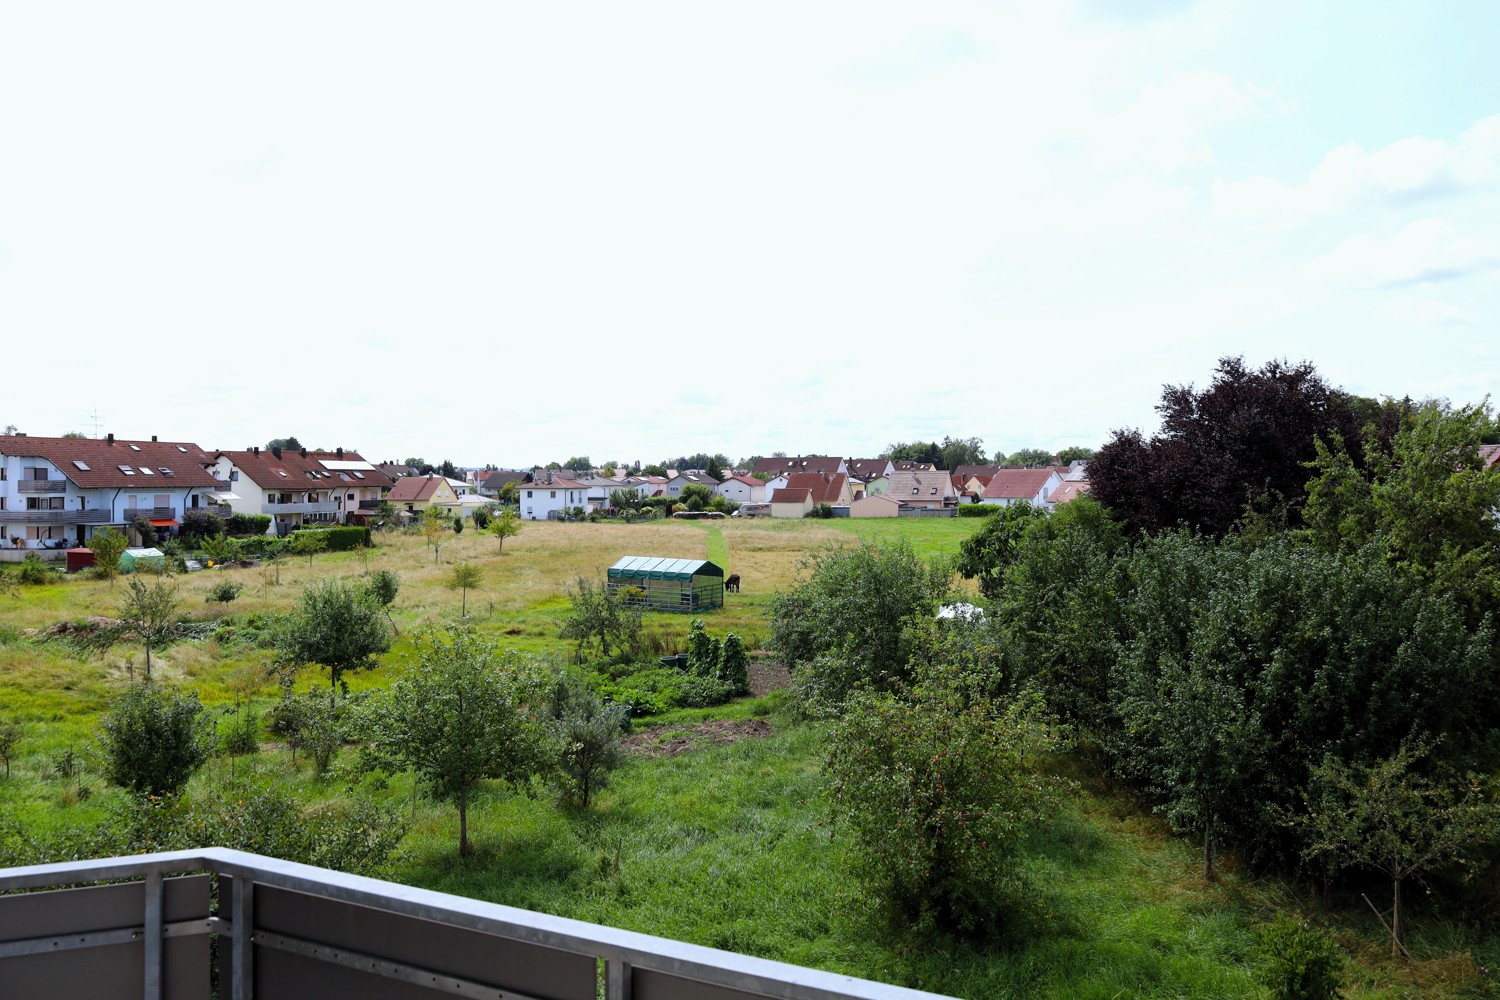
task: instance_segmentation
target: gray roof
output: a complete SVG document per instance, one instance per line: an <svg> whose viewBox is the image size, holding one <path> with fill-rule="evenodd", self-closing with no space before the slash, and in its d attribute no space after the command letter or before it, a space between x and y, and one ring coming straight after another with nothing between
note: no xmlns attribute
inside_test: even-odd
<svg viewBox="0 0 1500 1000"><path fill-rule="evenodd" d="M695 576L702 575L723 577L724 573L722 568L707 560L680 559L672 558L632 556L622 558L609 568L608 575L610 579L645 579L690 580Z"/></svg>

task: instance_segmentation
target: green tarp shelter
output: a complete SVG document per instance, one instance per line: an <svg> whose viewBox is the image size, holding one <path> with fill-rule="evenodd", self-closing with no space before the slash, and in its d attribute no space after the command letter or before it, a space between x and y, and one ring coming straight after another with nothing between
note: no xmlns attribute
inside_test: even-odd
<svg viewBox="0 0 1500 1000"><path fill-rule="evenodd" d="M628 587L636 588L643 593L635 599L643 606L651 610L692 612L724 606L724 570L711 561L643 556L626 556L609 568L607 584L612 590Z"/></svg>

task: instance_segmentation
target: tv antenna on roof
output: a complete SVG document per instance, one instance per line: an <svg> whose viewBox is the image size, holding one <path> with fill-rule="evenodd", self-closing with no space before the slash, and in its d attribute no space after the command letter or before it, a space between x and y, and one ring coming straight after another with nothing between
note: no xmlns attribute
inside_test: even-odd
<svg viewBox="0 0 1500 1000"><path fill-rule="evenodd" d="M99 436L99 429L102 419L96 408L88 417L94 424L94 437L96 440Z"/></svg>

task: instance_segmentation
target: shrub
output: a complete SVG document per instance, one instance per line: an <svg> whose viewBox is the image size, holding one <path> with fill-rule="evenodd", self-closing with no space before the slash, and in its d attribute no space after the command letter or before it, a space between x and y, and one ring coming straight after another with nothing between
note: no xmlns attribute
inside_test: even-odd
<svg viewBox="0 0 1500 1000"><path fill-rule="evenodd" d="M181 694L166 690L154 682L132 686L102 721L101 730L107 777L115 783L138 792L157 794L177 792L208 757L201 718L202 708L195 694Z"/></svg>
<svg viewBox="0 0 1500 1000"><path fill-rule="evenodd" d="M139 536L142 547L152 547L156 545L158 538L158 534L155 528L147 518L137 516L131 523L131 529Z"/></svg>
<svg viewBox="0 0 1500 1000"><path fill-rule="evenodd" d="M748 657L741 639L733 633L729 633L723 638L718 677L727 684L735 695L743 694L749 692Z"/></svg>
<svg viewBox="0 0 1500 1000"><path fill-rule="evenodd" d="M1038 702L1019 702L1000 715L984 702L966 706L946 693L906 702L888 694L864 693L849 702L845 716L829 737L826 771L830 780L832 818L847 825L854 839L853 868L895 925L972 934L995 926L1017 878L1010 863L1024 835L1051 812L1054 783L1032 769L1035 759L1058 744L1039 716Z"/></svg>
<svg viewBox="0 0 1500 1000"><path fill-rule="evenodd" d="M54 579L54 574L51 569L35 552L27 554L19 565L17 573L17 579L21 584L30 585L39 585L48 583Z"/></svg>
<svg viewBox="0 0 1500 1000"><path fill-rule="evenodd" d="M964 518L989 517L1004 509L1003 505L986 503L961 504L957 509L957 516Z"/></svg>
<svg viewBox="0 0 1500 1000"><path fill-rule="evenodd" d="M218 726L218 742L221 752L233 755L253 754L259 752L261 716L252 706L243 706L221 720Z"/></svg>
<svg viewBox="0 0 1500 1000"><path fill-rule="evenodd" d="M339 526L320 530L326 540L327 551L346 551L370 546L372 542L371 528L363 526Z"/></svg>
<svg viewBox="0 0 1500 1000"><path fill-rule="evenodd" d="M1276 1000L1333 1000L1340 996L1339 984L1344 957L1328 933L1302 920L1286 918L1258 928L1256 935L1266 962L1260 977Z"/></svg>
<svg viewBox="0 0 1500 1000"><path fill-rule="evenodd" d="M191 542L197 539L220 536L225 532L225 520L208 511L200 509L188 509L183 515L179 534L186 541Z"/></svg>
<svg viewBox="0 0 1500 1000"><path fill-rule="evenodd" d="M490 520L490 513L484 508L476 508L472 515L476 530L483 531L487 526Z"/></svg>
<svg viewBox="0 0 1500 1000"><path fill-rule="evenodd" d="M226 522L225 527L229 534L240 536L265 536L272 520L270 515L262 515L237 513L231 515Z"/></svg>
<svg viewBox="0 0 1500 1000"><path fill-rule="evenodd" d="M699 677L718 677L721 654L721 643L707 632L701 619L694 619L691 624L691 628L688 638L689 653L688 670Z"/></svg>
<svg viewBox="0 0 1500 1000"><path fill-rule="evenodd" d="M625 705L607 704L577 678L560 678L553 687L552 706L562 740L562 749L559 767L566 781L565 796L585 808L589 807L593 792L606 785L609 772L619 765L621 758L619 740L628 720L629 710Z"/></svg>
<svg viewBox="0 0 1500 1000"><path fill-rule="evenodd" d="M338 712L323 697L313 694L293 695L288 692L268 713L268 728L272 733L281 737L293 754L293 760L299 750L305 751L313 761L316 773L321 776L327 773L344 740L344 726Z"/></svg>
<svg viewBox="0 0 1500 1000"><path fill-rule="evenodd" d="M236 600L243 589L242 584L226 579L217 581L211 586L205 600L209 602L228 603Z"/></svg>

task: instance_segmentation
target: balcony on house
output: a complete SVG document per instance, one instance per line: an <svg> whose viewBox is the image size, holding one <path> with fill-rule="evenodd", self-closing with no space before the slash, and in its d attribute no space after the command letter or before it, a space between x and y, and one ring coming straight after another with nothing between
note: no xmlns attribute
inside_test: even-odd
<svg viewBox="0 0 1500 1000"><path fill-rule="evenodd" d="M942 1000L937 995L226 849L205 849L0 870L0 984L6 997L95 997L152 1000L254 1000L329 1000L346 997L412 1000L457 996L517 1000L867 1000Z"/></svg>
<svg viewBox="0 0 1500 1000"><path fill-rule="evenodd" d="M269 515L306 514L334 514L338 512L338 506L333 502L314 502L264 503L261 507L261 513Z"/></svg>
<svg viewBox="0 0 1500 1000"><path fill-rule="evenodd" d="M149 520L175 520L177 516L175 506L153 506L151 507L128 507L124 509L122 516L124 522L128 524L139 518Z"/></svg>
<svg viewBox="0 0 1500 1000"><path fill-rule="evenodd" d="M378 509L382 501L378 500L367 499L358 501L358 509L364 511L372 511Z"/></svg>
<svg viewBox="0 0 1500 1000"><path fill-rule="evenodd" d="M20 523L36 525L84 524L106 524L111 522L110 511L105 508L90 508L88 509L42 509L0 510L0 523Z"/></svg>
<svg viewBox="0 0 1500 1000"><path fill-rule="evenodd" d="M17 481L18 492L22 494L50 494L66 492L69 481L65 479L23 479Z"/></svg>

